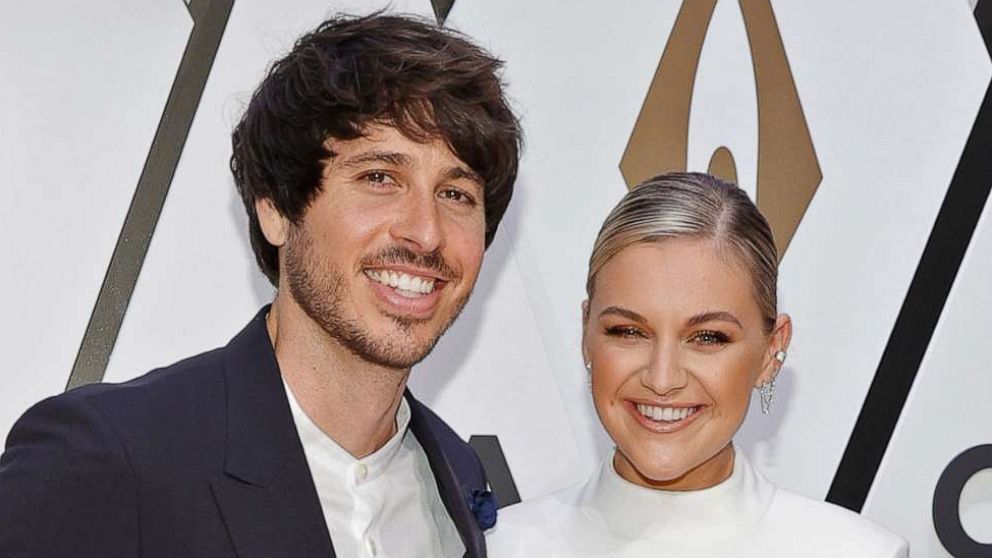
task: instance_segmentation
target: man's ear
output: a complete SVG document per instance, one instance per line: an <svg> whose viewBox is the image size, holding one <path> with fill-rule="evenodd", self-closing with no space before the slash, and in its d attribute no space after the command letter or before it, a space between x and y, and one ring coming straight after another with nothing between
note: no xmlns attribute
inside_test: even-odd
<svg viewBox="0 0 992 558"><path fill-rule="evenodd" d="M285 244L288 237L290 222L276 208L271 200L267 198L260 198L255 201L255 208L261 229L267 241L272 245L276 247L280 247Z"/></svg>
<svg viewBox="0 0 992 558"><path fill-rule="evenodd" d="M791 318L786 314L779 314L771 334L769 346L763 362L762 372L757 379L754 387L759 387L766 382L773 380L777 375L784 363L791 340L792 330Z"/></svg>

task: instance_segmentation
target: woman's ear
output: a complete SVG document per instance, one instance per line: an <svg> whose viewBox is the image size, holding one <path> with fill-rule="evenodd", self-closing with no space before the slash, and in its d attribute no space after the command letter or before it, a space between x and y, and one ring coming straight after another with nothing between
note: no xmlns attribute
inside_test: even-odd
<svg viewBox="0 0 992 558"><path fill-rule="evenodd" d="M755 387L759 387L763 384L774 379L785 362L791 340L792 330L791 318L786 314L779 314L770 336L770 341L763 362L762 372L755 383Z"/></svg>
<svg viewBox="0 0 992 558"><path fill-rule="evenodd" d="M288 236L290 222L276 208L271 200L267 198L260 198L255 201L255 208L256 212L262 232L268 242L275 247L280 247L285 244Z"/></svg>
<svg viewBox="0 0 992 558"><path fill-rule="evenodd" d="M582 302L582 333L581 348L583 361L588 369L591 361L591 357L587 345L587 332L589 321L589 302L588 299Z"/></svg>

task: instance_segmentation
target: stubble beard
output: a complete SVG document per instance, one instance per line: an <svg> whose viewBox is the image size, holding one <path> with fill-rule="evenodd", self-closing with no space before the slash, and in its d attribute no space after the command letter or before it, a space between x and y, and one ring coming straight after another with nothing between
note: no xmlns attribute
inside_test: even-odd
<svg viewBox="0 0 992 558"><path fill-rule="evenodd" d="M430 353L443 333L450 327L467 303L470 291L456 301L454 310L428 340L418 342L413 336L413 328L428 321L388 315L399 331L399 335L377 336L372 333L359 317L349 318L344 315L344 302L350 296L345 275L339 270L322 262L316 253L312 238L305 232L294 227L286 244L286 257L281 272L285 274L290 291L294 299L308 317L320 326L326 334L359 358L374 365L401 370L405 370L420 362Z"/></svg>

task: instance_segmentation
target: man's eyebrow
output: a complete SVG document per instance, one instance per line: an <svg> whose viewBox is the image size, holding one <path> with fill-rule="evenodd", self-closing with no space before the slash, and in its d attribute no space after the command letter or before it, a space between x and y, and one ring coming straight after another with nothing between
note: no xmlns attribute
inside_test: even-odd
<svg viewBox="0 0 992 558"><path fill-rule="evenodd" d="M412 163L411 157L403 153L390 151L381 151L373 150L347 157L337 163L338 165L348 168L357 167L371 163L381 163L393 166L406 166Z"/></svg>
<svg viewBox="0 0 992 558"><path fill-rule="evenodd" d="M483 181L480 175L468 168L459 166L457 167L450 167L444 174L444 178L451 180L464 179L468 179L477 182L481 185Z"/></svg>
<svg viewBox="0 0 992 558"><path fill-rule="evenodd" d="M477 173L468 168L457 166L448 168L443 175L444 179L454 181L454 180L467 179L475 184L480 192L484 190L484 182L481 176Z"/></svg>
<svg viewBox="0 0 992 558"><path fill-rule="evenodd" d="M721 321L731 323L742 329L744 329L740 321L731 313L724 311L713 311L711 312L705 312L692 317L688 320L687 325L690 327L704 323L714 321Z"/></svg>
<svg viewBox="0 0 992 558"><path fill-rule="evenodd" d="M646 323L647 320L639 314L631 310L617 306L608 306L601 311L598 316L602 317L608 315L616 315L641 323Z"/></svg>

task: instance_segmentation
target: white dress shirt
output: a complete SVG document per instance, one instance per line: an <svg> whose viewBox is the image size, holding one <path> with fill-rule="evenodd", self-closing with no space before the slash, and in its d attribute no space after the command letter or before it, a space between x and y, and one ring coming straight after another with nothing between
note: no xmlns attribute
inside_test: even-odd
<svg viewBox="0 0 992 558"><path fill-rule="evenodd" d="M522 557L622 557L633 558L665 556L759 558L809 557L836 558L897 558L909 556L906 542L855 513L837 506L813 500L774 486L749 464L738 451L732 476L718 485L703 490L680 492L649 489L626 481L615 472L611 459L601 465L590 479L576 487L501 510L499 521L487 540L489 558Z"/></svg>
<svg viewBox="0 0 992 558"><path fill-rule="evenodd" d="M463 556L465 549L460 537L443 504L425 452L409 428L410 408L405 398L401 399L396 418L397 431L380 449L361 459L356 459L322 431L304 412L284 381L293 417L305 454L336 555L340 558L417 558L432 557L453 558Z"/></svg>

